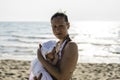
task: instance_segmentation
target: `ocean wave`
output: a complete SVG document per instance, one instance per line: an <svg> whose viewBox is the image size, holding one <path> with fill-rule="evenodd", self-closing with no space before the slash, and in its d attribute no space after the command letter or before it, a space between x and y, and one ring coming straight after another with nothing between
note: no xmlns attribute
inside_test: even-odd
<svg viewBox="0 0 120 80"><path fill-rule="evenodd" d="M8 44L10 45L5 44L1 44L0 47L4 47L5 49L5 47L10 48L10 47L19 48L31 48L38 47L38 44L24 44L18 43L20 44Z"/></svg>
<svg viewBox="0 0 120 80"><path fill-rule="evenodd" d="M21 55L28 54L30 55L36 53L38 47L30 47L32 48L28 47L20 47L6 46L0 46L1 50L0 49L0 53L4 54L8 53L6 54L17 54Z"/></svg>
<svg viewBox="0 0 120 80"><path fill-rule="evenodd" d="M13 36L11 37L22 38L35 39L53 39L54 37L54 36L43 34L45 35L22 35L16 34L18 35L14 34L10 36Z"/></svg>

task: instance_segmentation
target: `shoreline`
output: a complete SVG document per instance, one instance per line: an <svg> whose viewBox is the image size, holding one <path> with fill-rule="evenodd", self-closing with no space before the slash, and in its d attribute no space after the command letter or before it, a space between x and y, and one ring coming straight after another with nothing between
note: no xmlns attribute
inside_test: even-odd
<svg viewBox="0 0 120 80"><path fill-rule="evenodd" d="M78 63L72 77L73 80L119 80L120 78L120 64L114 63ZM22 60L16 60L7 59L3 60L0 60L0 80L28 80L30 71L29 72L30 66L30 61Z"/></svg>
<svg viewBox="0 0 120 80"><path fill-rule="evenodd" d="M120 64L120 55L110 55L106 56L102 55L79 55L78 59L78 63L115 63ZM8 60L6 59L13 60L18 60L29 61L33 61L31 60L35 59L36 55L14 55L10 54L12 55L8 54L2 54L4 55L0 55L0 60Z"/></svg>

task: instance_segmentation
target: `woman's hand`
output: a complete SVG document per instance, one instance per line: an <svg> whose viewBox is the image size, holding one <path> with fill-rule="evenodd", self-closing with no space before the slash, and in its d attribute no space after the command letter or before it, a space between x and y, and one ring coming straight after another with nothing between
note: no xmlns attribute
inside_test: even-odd
<svg viewBox="0 0 120 80"><path fill-rule="evenodd" d="M42 73L40 73L40 76L39 74L38 79L35 75L34 80L41 80L42 76Z"/></svg>
<svg viewBox="0 0 120 80"><path fill-rule="evenodd" d="M40 61L41 59L42 58L43 58L41 51L41 46L42 48L41 44L39 44L39 48L37 50L37 56Z"/></svg>

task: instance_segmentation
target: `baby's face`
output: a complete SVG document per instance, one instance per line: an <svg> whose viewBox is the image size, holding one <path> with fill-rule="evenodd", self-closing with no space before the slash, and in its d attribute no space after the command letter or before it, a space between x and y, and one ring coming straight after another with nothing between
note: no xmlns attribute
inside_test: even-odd
<svg viewBox="0 0 120 80"><path fill-rule="evenodd" d="M51 52L47 54L46 57L50 59L54 59L54 53Z"/></svg>

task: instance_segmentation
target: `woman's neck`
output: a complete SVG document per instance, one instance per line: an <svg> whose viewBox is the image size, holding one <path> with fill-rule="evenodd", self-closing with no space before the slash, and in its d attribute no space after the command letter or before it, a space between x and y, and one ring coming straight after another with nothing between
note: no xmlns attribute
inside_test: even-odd
<svg viewBox="0 0 120 80"><path fill-rule="evenodd" d="M64 38L59 40L60 44L62 44L69 36L70 35L66 35Z"/></svg>

